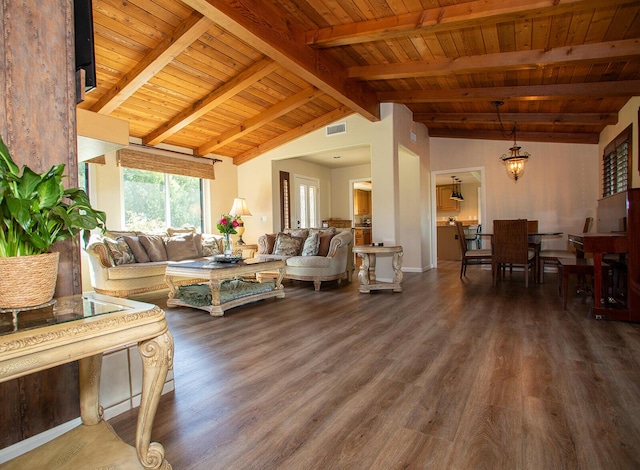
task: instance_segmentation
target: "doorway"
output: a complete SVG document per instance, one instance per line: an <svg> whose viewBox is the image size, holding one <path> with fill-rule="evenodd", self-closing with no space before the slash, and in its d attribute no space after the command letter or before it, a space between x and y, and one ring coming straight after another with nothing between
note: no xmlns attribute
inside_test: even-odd
<svg viewBox="0 0 640 470"><path fill-rule="evenodd" d="M318 179L301 176L294 176L294 194L293 198L294 206L294 218L297 228L310 228L319 226L319 181Z"/></svg>
<svg viewBox="0 0 640 470"><path fill-rule="evenodd" d="M465 226L475 227L482 224L486 216L485 185L485 167L470 167L435 171L431 173L432 222L431 226L433 243L431 249L435 267L437 266L438 254L438 226L448 225L450 219L462 222ZM457 191L461 192L463 201L457 201L453 208L450 204L444 204L449 202L452 187ZM456 183L458 179L462 183Z"/></svg>

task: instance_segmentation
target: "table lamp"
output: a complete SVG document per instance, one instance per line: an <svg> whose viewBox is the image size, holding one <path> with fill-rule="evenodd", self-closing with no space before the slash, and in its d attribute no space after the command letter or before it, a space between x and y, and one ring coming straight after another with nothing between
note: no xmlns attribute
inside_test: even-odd
<svg viewBox="0 0 640 470"><path fill-rule="evenodd" d="M236 231L239 236L237 243L239 245L245 245L245 243L242 239L242 234L243 236L245 230L244 223L241 218L243 216L250 216L252 215L248 209L246 202L244 198L235 198L232 208L229 213L229 215L237 217L238 227L236 227Z"/></svg>

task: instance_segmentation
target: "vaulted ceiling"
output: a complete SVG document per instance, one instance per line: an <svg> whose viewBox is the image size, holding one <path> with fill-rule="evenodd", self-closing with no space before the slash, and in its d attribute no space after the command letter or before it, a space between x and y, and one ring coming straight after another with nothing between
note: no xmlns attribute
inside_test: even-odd
<svg viewBox="0 0 640 470"><path fill-rule="evenodd" d="M517 141L597 143L600 130L617 121L617 113L630 97L640 95L640 0L316 0L92 0L98 85L78 107L130 121L130 133L148 145L163 143L193 149L195 154L229 156L238 165L293 139L356 112L372 121L378 120L380 102L403 103L413 112L414 120L428 126L430 136L481 139L510 139L502 133L493 101L503 101L499 114L507 133L517 123Z"/></svg>

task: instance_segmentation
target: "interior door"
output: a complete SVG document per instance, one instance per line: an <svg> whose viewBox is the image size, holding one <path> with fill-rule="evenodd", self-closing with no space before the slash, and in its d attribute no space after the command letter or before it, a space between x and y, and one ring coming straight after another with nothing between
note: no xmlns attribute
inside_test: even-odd
<svg viewBox="0 0 640 470"><path fill-rule="evenodd" d="M299 228L310 228L319 226L318 216L319 206L319 180L302 176L294 176L294 195L293 199L294 205L294 225Z"/></svg>

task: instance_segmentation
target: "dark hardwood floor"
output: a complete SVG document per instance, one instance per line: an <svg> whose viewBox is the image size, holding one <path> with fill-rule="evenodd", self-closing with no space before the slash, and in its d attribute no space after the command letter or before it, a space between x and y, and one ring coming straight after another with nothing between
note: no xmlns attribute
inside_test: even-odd
<svg viewBox="0 0 640 470"><path fill-rule="evenodd" d="M546 274L544 285L531 284L527 290L520 271L493 287L490 271L471 265L463 282L459 278L459 263L444 263L437 269L422 274L405 273L402 293L381 292L359 295L355 278L352 284L323 283L320 292L315 292L311 282L286 281L286 299L270 299L234 309L221 318L210 317L206 312L186 308L166 309L164 295L143 298L165 307L175 342L175 391L162 397L151 438L163 444L173 469L533 469L640 469L640 325L589 319L590 300L570 294L568 311L563 311L554 273ZM109 421L128 442L133 442L137 409Z"/></svg>

